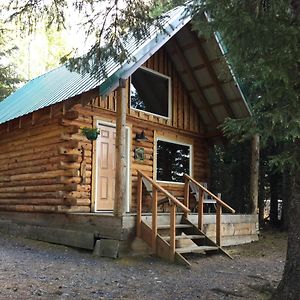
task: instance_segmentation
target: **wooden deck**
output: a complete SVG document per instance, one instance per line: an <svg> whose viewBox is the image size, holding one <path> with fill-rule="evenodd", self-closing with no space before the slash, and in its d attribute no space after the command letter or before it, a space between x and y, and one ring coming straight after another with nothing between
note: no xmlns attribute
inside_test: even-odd
<svg viewBox="0 0 300 300"><path fill-rule="evenodd" d="M103 254L101 247L114 247L113 257L117 257L147 253L149 250L144 244L136 239L136 214L127 214L122 217L116 217L109 213L79 213L57 214L0 212L0 232L21 236L32 239L92 250L96 247ZM224 214L222 217L222 246L232 245L250 242L258 239L257 215L230 215ZM213 239L215 237L210 233L215 232L215 215L204 215L204 232ZM169 214L162 213L158 215L158 222L162 225L168 222ZM189 219L192 223L197 224L197 214L190 214ZM146 220L151 218L150 214L143 214L143 218ZM182 217L178 213L177 218Z"/></svg>

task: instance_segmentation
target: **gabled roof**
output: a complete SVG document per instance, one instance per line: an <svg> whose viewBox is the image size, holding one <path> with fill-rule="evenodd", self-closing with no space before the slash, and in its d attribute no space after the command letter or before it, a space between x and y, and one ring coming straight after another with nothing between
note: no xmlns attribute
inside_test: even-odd
<svg viewBox="0 0 300 300"><path fill-rule="evenodd" d="M112 59L107 62L106 69L107 77L100 76L96 79L88 74L83 75L76 72L71 72L64 66L59 67L30 81L0 103L0 124L65 100L98 87L101 95L107 95L118 86L120 78L127 78L160 48L178 33L176 45L182 51L186 65L184 71L188 73L186 69L192 70L194 79L194 88L189 88L189 79L183 74L182 80L190 93L190 95L200 109L205 106L204 112L200 112L203 123L209 128L222 123L225 117L230 115L224 114L224 110L221 109L221 113L216 111L221 108L216 105L215 94L212 90L205 92L197 93L197 85L201 88L201 82L205 77L201 78L193 60L199 60L200 57L189 54L183 49L185 36L180 33L186 26L191 21L191 17L186 15L184 6L180 6L166 13L169 17L165 19L163 26L163 31L154 26L150 27L150 34L137 42L134 38L125 46L132 60L122 64L116 62ZM234 91L227 87L227 92L224 91L224 98L228 99L232 98L240 106L232 116L233 117L240 118L249 115L249 109L237 84L234 80L232 73L228 72L231 82L238 91ZM172 46L167 45L167 48L179 74L182 73L182 59L178 61L172 53ZM216 113L206 106L215 105ZM227 99L225 106L231 106ZM224 61L218 65L224 65ZM221 87L216 87L218 91ZM237 97L241 101L236 101ZM213 118L212 114L217 114ZM217 45L221 46L214 40ZM228 66L225 62L228 71Z"/></svg>

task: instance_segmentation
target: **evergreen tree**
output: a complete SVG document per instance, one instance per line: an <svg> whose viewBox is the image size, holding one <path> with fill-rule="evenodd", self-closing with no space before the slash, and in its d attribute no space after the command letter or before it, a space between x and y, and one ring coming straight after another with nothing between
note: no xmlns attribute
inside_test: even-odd
<svg viewBox="0 0 300 300"><path fill-rule="evenodd" d="M15 66L11 63L9 58L12 52L16 50L15 48L8 48L7 45L7 34L5 30L0 26L0 101L2 100L9 95L10 93L16 89L17 84L21 82L20 78L18 76L15 71Z"/></svg>

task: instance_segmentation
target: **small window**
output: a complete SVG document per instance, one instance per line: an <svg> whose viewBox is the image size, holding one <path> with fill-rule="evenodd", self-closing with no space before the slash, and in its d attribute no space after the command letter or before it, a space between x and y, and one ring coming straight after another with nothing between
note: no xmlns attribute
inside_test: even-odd
<svg viewBox="0 0 300 300"><path fill-rule="evenodd" d="M191 168L191 145L180 144L166 141L162 140L157 140L157 158L156 177L158 181L177 182L184 182L183 174L190 174Z"/></svg>
<svg viewBox="0 0 300 300"><path fill-rule="evenodd" d="M164 117L169 117L170 105L170 97L169 93L170 87L170 78L152 71L142 68L140 68L136 71L135 71L131 77L130 91L131 101L131 106L132 108L140 110Z"/></svg>

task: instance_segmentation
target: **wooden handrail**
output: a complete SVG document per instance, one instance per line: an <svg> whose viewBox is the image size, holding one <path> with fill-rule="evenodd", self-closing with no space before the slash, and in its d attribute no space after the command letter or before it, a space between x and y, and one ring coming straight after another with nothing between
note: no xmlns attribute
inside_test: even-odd
<svg viewBox="0 0 300 300"><path fill-rule="evenodd" d="M198 182L194 179L188 175L186 174L184 174L185 177L196 185L203 191L207 193L209 195L216 200L216 202L233 213L235 213L235 210L231 207L228 205L218 197L212 193L203 186Z"/></svg>
<svg viewBox="0 0 300 300"><path fill-rule="evenodd" d="M141 226L142 224L142 192L143 178L147 180L152 186L152 190L153 194L152 199L152 219L151 242L152 248L154 252L157 252L157 228L158 230L157 221L157 195L158 191L162 192L170 201L170 246L169 253L171 262L175 260L175 255L176 239L175 240L176 233L176 206L180 207L184 212L186 214L190 212L190 209L183 204L178 200L171 194L163 188L157 183L149 177L138 170L138 183L137 190L138 194L137 203L137 236L141 238L142 230Z"/></svg>
<svg viewBox="0 0 300 300"><path fill-rule="evenodd" d="M170 199L173 204L181 208L184 212L188 213L191 212L189 208L188 208L182 203L178 200L171 194L168 191L163 188L157 183L149 177L141 172L142 171L138 171L138 175L139 174L147 180L158 190L164 194L165 194L166 197Z"/></svg>

